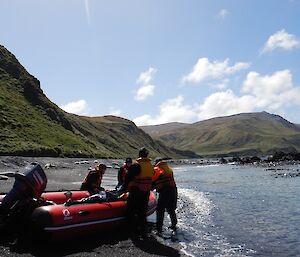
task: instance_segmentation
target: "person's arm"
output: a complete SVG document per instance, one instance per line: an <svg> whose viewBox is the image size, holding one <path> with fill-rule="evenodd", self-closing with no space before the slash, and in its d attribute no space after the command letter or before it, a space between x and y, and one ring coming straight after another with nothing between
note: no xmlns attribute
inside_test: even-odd
<svg viewBox="0 0 300 257"><path fill-rule="evenodd" d="M154 166L154 173L152 177L152 182L155 182L160 176L163 172L164 171L160 168L156 166L155 168Z"/></svg>
<svg viewBox="0 0 300 257"><path fill-rule="evenodd" d="M140 171L141 173L140 165L136 163L134 164L132 164L128 170L127 174L125 176L124 181L120 190L118 191L123 192L127 189L129 182L131 182L134 178L135 176L139 175Z"/></svg>
<svg viewBox="0 0 300 257"><path fill-rule="evenodd" d="M126 178L128 181L132 181L133 180L135 176L139 175L141 171L140 165L137 163L135 163L131 165L126 176Z"/></svg>
<svg viewBox="0 0 300 257"><path fill-rule="evenodd" d="M122 186L123 180L122 176L123 168L123 167L120 167L118 171L118 182L117 186L118 188L121 184Z"/></svg>
<svg viewBox="0 0 300 257"><path fill-rule="evenodd" d="M91 188L95 193L98 193L99 191L99 187L98 182L99 178L97 173L95 172L91 172L87 179L88 186L89 184Z"/></svg>

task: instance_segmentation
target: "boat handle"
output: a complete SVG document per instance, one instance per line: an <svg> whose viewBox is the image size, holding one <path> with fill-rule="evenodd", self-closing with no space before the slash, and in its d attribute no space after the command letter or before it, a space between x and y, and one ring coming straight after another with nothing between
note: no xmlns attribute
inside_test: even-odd
<svg viewBox="0 0 300 257"><path fill-rule="evenodd" d="M81 210L77 213L81 216L87 216L90 212L85 210Z"/></svg>
<svg viewBox="0 0 300 257"><path fill-rule="evenodd" d="M64 194L66 197L67 198L69 199L72 198L72 192L70 191L66 191Z"/></svg>

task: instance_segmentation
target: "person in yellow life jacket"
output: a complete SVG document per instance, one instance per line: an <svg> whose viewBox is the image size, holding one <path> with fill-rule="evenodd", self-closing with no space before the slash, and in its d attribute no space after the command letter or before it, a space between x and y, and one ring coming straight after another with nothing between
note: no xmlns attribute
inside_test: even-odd
<svg viewBox="0 0 300 257"><path fill-rule="evenodd" d="M134 236L135 235L147 236L147 211L150 192L152 185L152 177L154 173L153 167L151 163L151 159L148 158L149 151L144 147L139 150L139 157L136 162L131 165L125 178L125 182L122 187L129 192L127 200L127 215L129 227Z"/></svg>
<svg viewBox="0 0 300 257"><path fill-rule="evenodd" d="M124 163L120 168L118 172L118 183L116 187L116 189L120 187L124 183L126 174L127 174L129 169L132 164L132 158L128 157L127 157Z"/></svg>
<svg viewBox="0 0 300 257"><path fill-rule="evenodd" d="M170 216L171 224L170 228L174 231L176 231L177 217L175 211L177 207L177 189L172 170L165 160L161 158L156 158L155 162L154 171L154 175L152 178L153 186L159 194L156 213L157 217L156 224L158 234L162 232L165 209Z"/></svg>
<svg viewBox="0 0 300 257"><path fill-rule="evenodd" d="M97 165L94 170L89 171L88 175L87 175L82 183L80 190L84 190L89 191L90 194L96 194L105 189L102 187L101 186L103 176L106 170L106 165L101 163L102 164Z"/></svg>

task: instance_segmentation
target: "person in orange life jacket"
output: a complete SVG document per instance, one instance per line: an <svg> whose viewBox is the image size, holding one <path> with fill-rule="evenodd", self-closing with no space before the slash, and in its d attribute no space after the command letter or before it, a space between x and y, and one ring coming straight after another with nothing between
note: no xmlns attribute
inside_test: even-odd
<svg viewBox="0 0 300 257"><path fill-rule="evenodd" d="M153 185L159 194L156 213L157 217L156 224L158 234L162 232L165 210L167 210L171 220L171 229L175 231L176 229L177 219L175 211L177 207L177 189L172 170L169 166L166 161L161 158L156 158L155 162L154 171L154 176L152 177Z"/></svg>
<svg viewBox="0 0 300 257"><path fill-rule="evenodd" d="M129 227L134 234L139 234L143 236L147 236L147 211L150 192L152 184L152 177L154 173L153 167L151 161L148 157L149 151L144 147L139 150L139 157L136 162L131 165L125 178L125 182L122 186L123 190L127 190L129 192L127 200L127 216Z"/></svg>
<svg viewBox="0 0 300 257"><path fill-rule="evenodd" d="M89 191L90 194L96 194L105 189L102 187L101 186L103 176L106 170L106 165L101 163L102 164L97 165L94 170L89 171L88 175L87 175L82 183L80 190L84 190Z"/></svg>
<svg viewBox="0 0 300 257"><path fill-rule="evenodd" d="M124 183L125 177L128 172L128 170L132 164L132 158L128 157L125 161L122 167L119 169L118 174L118 183L116 187L116 189L120 187Z"/></svg>

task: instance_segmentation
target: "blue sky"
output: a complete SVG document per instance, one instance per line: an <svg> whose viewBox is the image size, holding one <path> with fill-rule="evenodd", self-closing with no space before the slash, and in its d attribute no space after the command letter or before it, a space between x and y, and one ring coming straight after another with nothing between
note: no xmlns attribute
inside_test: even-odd
<svg viewBox="0 0 300 257"><path fill-rule="evenodd" d="M292 122L300 123L300 0L167 0L58 0L45 1L35 0L0 0L0 43L13 53L27 70L40 80L42 89L49 99L68 112L91 116L99 116L111 114L127 118L134 121L138 125L160 124L174 121L190 123L214 117L246 112L265 111L281 115Z"/></svg>

